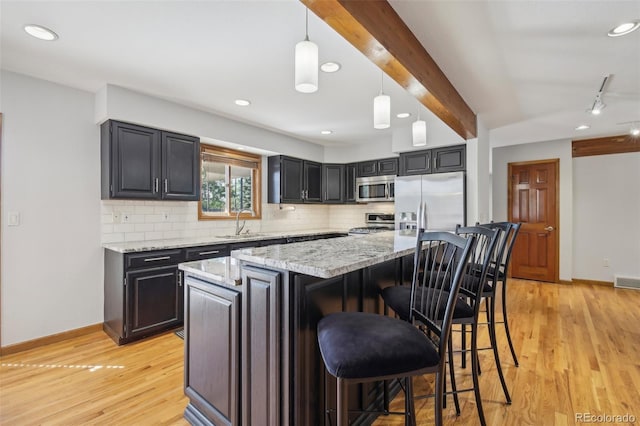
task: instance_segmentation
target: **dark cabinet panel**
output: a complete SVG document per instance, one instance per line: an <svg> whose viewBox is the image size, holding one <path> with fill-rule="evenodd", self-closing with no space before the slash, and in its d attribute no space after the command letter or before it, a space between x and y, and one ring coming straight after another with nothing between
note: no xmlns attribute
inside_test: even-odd
<svg viewBox="0 0 640 426"><path fill-rule="evenodd" d="M357 177L366 177L388 175L398 175L398 157L389 158L366 161L357 163Z"/></svg>
<svg viewBox="0 0 640 426"><path fill-rule="evenodd" d="M394 158L390 158L378 160L378 175L398 175L398 158Z"/></svg>
<svg viewBox="0 0 640 426"><path fill-rule="evenodd" d="M303 161L304 179L304 189L305 191L304 202L322 202L322 165L323 164L309 161Z"/></svg>
<svg viewBox="0 0 640 426"><path fill-rule="evenodd" d="M198 200L200 188L199 157L199 138L178 134L116 121L106 121L101 127L102 199L135 199Z"/></svg>
<svg viewBox="0 0 640 426"><path fill-rule="evenodd" d="M400 154L400 176L461 171L466 171L466 145L454 145L456 146L441 147L425 150L409 152Z"/></svg>
<svg viewBox="0 0 640 426"><path fill-rule="evenodd" d="M315 202L322 202L322 164L320 163L284 156L272 156L268 158L268 203L292 203Z"/></svg>
<svg viewBox="0 0 640 426"><path fill-rule="evenodd" d="M463 171L466 169L466 145L458 145L456 146L436 148L432 149L432 153L434 164L434 173L446 172Z"/></svg>
<svg viewBox="0 0 640 426"><path fill-rule="evenodd" d="M126 309L127 325L125 333L125 337L129 338L139 336L146 336L157 331L178 325L182 322L183 316L182 284L177 266L167 266L155 268L137 270L125 274L127 290L127 305Z"/></svg>
<svg viewBox="0 0 640 426"><path fill-rule="evenodd" d="M356 201L356 187L355 181L357 173L357 165L352 163L353 164L346 164L345 167L345 202L352 203Z"/></svg>
<svg viewBox="0 0 640 426"><path fill-rule="evenodd" d="M341 164L323 164L323 170L322 174L323 178L323 192L324 194L323 201L329 203L340 203L344 202L345 180L345 166Z"/></svg>
<svg viewBox="0 0 640 426"><path fill-rule="evenodd" d="M199 139L194 137L167 132L162 132L162 198L168 200L198 200L200 187L199 158Z"/></svg>
<svg viewBox="0 0 640 426"><path fill-rule="evenodd" d="M185 249L185 257L186 261L191 261L207 259L228 256L230 251L228 245L219 245L202 246L189 248Z"/></svg>
<svg viewBox="0 0 640 426"><path fill-rule="evenodd" d="M423 151L418 151L403 153L400 154L400 175L403 176L414 175L427 174L432 172L431 165L431 150L421 150Z"/></svg>
<svg viewBox="0 0 640 426"><path fill-rule="evenodd" d="M240 387L241 293L201 281L191 277L185 279L187 315L185 322L185 394L191 399L184 416L193 424L201 424L197 420L202 414L215 424L225 424L234 425L239 424L240 412Z"/></svg>

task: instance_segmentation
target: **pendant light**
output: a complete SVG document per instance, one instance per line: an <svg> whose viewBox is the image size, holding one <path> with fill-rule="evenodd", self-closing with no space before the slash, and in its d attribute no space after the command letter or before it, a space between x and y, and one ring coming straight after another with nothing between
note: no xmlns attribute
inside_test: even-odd
<svg viewBox="0 0 640 426"><path fill-rule="evenodd" d="M390 127L390 96L383 94L383 78L384 74L382 71L381 80L380 94L374 98L373 112L374 116L374 129L385 129Z"/></svg>
<svg viewBox="0 0 640 426"><path fill-rule="evenodd" d="M413 146L424 146L427 144L426 131L426 122L420 119L420 112L418 109L418 116L416 121L412 123L412 142Z"/></svg>
<svg viewBox="0 0 640 426"><path fill-rule="evenodd" d="M295 49L295 89L300 92L305 93L312 93L318 91L318 46L309 40L308 33L308 7L306 13L305 39L296 44Z"/></svg>

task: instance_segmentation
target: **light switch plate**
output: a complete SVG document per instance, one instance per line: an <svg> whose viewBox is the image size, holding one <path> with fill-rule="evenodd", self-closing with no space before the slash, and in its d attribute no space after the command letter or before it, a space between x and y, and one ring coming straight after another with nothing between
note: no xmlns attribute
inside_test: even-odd
<svg viewBox="0 0 640 426"><path fill-rule="evenodd" d="M20 224L20 213L18 212L8 212L8 226L19 226Z"/></svg>

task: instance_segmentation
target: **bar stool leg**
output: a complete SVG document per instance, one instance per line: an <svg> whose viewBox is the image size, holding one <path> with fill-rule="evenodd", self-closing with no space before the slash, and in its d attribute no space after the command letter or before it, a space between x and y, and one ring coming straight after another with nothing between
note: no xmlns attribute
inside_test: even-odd
<svg viewBox="0 0 640 426"><path fill-rule="evenodd" d="M346 382L342 378L337 378L337 426L348 426L349 422L348 413L348 391Z"/></svg>
<svg viewBox="0 0 640 426"><path fill-rule="evenodd" d="M502 283L502 302L503 320L506 334L512 357L517 368L519 364L512 341L509 328L506 305L506 275L501 283Z"/></svg>

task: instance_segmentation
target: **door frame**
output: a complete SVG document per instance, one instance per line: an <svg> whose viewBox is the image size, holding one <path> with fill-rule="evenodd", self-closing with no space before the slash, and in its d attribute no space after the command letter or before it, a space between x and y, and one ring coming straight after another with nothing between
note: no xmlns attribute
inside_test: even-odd
<svg viewBox="0 0 640 426"><path fill-rule="evenodd" d="M520 162L512 162L508 163L508 192L507 196L508 216L508 221L513 222L512 207L513 200L512 179L513 167L518 166L541 164L554 164L555 170L555 212L554 212L557 236L554 249L556 253L555 259L554 276L554 282L559 283L560 251L559 247L560 245L560 158L555 158L553 159L524 161ZM511 276L510 271L508 276Z"/></svg>

